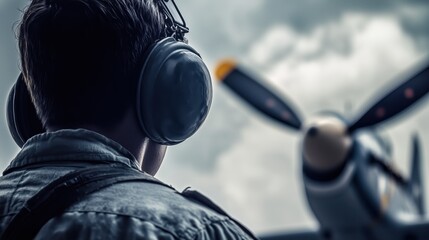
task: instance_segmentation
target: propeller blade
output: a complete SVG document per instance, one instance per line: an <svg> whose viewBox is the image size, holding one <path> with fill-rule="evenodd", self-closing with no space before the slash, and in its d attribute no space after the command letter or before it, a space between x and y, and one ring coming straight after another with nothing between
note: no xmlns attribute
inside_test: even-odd
<svg viewBox="0 0 429 240"><path fill-rule="evenodd" d="M408 80L397 87L378 101L370 108L356 121L349 127L349 132L352 132L358 129L375 125L385 121L395 116L415 103L429 92L429 64L426 64L423 70L422 70Z"/></svg>
<svg viewBox="0 0 429 240"><path fill-rule="evenodd" d="M226 60L219 64L216 70L216 77L226 85L249 104L270 118L297 130L301 128L302 123L299 117L289 104L285 103L282 99L264 86L258 81L248 74L242 69L237 67L234 61Z"/></svg>

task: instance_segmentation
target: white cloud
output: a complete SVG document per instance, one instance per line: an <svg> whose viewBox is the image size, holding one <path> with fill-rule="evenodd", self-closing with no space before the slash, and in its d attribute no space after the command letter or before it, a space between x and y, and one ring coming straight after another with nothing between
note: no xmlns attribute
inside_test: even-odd
<svg viewBox="0 0 429 240"><path fill-rule="evenodd" d="M249 41L250 37L254 31L254 28L250 25L246 23L249 21L249 16L252 16L255 11L259 11L264 1L258 0L246 0L245 4L241 1L226 1L222 13L222 17L218 18L221 23L220 25L225 29L231 39L233 44L242 44Z"/></svg>
<svg viewBox="0 0 429 240"><path fill-rule="evenodd" d="M297 38L297 34L288 27L281 25L279 26L275 26L270 29L258 42L251 47L249 55L249 59L258 65L262 65L272 61L272 57L276 55L279 52L286 52L292 48L294 43Z"/></svg>
<svg viewBox="0 0 429 240"><path fill-rule="evenodd" d="M267 31L266 35L249 50L249 61L254 67L270 65L263 73L267 80L285 93L292 97L303 109L306 114L320 110L320 101L324 101L337 110L342 109L346 101L351 101L355 104L361 105L371 97L398 74L414 64L419 59L424 56L424 52L418 52L411 38L402 31L399 21L388 15L375 17L353 14L355 15L345 15L340 21L317 27L309 35L301 35L285 26L277 26ZM348 45L351 50L343 52L335 48L339 45ZM271 61L270 56L277 55L284 52L283 56L277 58L275 62Z"/></svg>

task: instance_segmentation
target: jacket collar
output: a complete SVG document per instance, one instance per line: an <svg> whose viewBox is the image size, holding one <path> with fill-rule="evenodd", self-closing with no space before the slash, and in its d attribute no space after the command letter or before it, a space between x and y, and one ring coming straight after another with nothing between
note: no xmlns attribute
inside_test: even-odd
<svg viewBox="0 0 429 240"><path fill-rule="evenodd" d="M6 174L16 169L34 165L45 164L61 166L61 162L71 162L75 163L90 162L94 164L101 163L106 163L110 164L117 163L121 163L133 168L139 169L138 162L132 154L119 144L108 138L95 132L83 129L65 129L62 130L40 134L33 137L26 142L21 150L4 172Z"/></svg>

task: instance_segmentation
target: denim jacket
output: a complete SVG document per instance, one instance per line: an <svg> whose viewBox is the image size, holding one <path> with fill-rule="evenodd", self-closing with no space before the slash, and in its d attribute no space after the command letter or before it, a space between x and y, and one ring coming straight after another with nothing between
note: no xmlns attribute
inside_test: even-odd
<svg viewBox="0 0 429 240"><path fill-rule="evenodd" d="M67 209L62 215L50 219L37 234L36 239L213 239L256 239L248 230L225 214L205 198L201 201L195 201L171 188L158 184L147 182L124 182L107 187L89 195ZM37 135L28 141L0 178L0 235L6 226L27 200L45 186L56 179L74 170L90 166L116 163L123 164L131 168L139 169L137 160L124 148L117 143L97 133L82 129L75 130L63 130ZM210 204L200 204L206 202Z"/></svg>

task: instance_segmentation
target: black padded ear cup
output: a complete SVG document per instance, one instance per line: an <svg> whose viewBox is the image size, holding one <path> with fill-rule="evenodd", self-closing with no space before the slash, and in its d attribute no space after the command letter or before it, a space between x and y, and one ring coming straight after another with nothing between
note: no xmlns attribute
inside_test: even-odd
<svg viewBox="0 0 429 240"><path fill-rule="evenodd" d="M212 95L212 87L210 75L208 70L198 53L191 47L185 43L179 42L172 38L165 38L154 45L145 56L146 59L142 69L139 81L137 101L137 110L140 124L147 135L150 139L160 144L169 145L180 143L195 133L206 118L211 105Z"/></svg>
<svg viewBox="0 0 429 240"><path fill-rule="evenodd" d="M26 87L22 74L20 74L19 78L12 88L9 94L7 102L7 119L9 130L13 138L19 147L22 147L27 140L35 135L45 132L41 122L38 117L34 106L31 100L30 95Z"/></svg>

